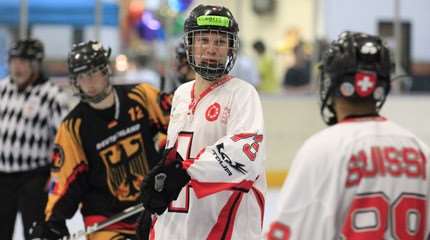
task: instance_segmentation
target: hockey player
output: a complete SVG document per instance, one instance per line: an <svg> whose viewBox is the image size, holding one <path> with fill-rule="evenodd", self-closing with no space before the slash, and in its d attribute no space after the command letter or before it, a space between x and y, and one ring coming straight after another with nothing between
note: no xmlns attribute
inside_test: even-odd
<svg viewBox="0 0 430 240"><path fill-rule="evenodd" d="M101 44L95 41L89 41L73 46L68 58L69 70L73 84L79 92L81 99L79 103L65 118L60 126L56 139L56 147L53 156L53 165L50 184L50 193L46 210L46 221L37 225L33 230L32 238L55 239L69 234L64 221L72 217L80 204L85 226L89 226L107 219L129 207L137 204L140 196L140 186L144 177L160 158L158 151L165 137L168 121L168 114L159 104L160 96L159 92L149 84L129 85L110 85L110 79L111 71L109 65L110 49L106 50ZM111 239L134 239L137 216L132 216L103 230L89 235L88 240Z"/></svg>
<svg viewBox="0 0 430 240"><path fill-rule="evenodd" d="M193 70L189 64L188 65L187 59L185 45L181 42L176 48L175 50L176 54L176 68L178 84L179 85L195 79L195 74Z"/></svg>
<svg viewBox="0 0 430 240"><path fill-rule="evenodd" d="M307 140L297 154L281 193L279 209L267 235L268 240L307 239L413 239L424 240L430 230L429 226L430 182L429 148L412 133L378 114L390 90L392 65L389 51L379 37L356 32L343 32L338 39L330 45L322 60L320 79L321 114L324 120L330 127L313 136Z"/></svg>
<svg viewBox="0 0 430 240"><path fill-rule="evenodd" d="M175 50L175 54L174 69L171 79L172 84L172 92L173 92L182 84L195 79L195 73L194 71L188 63L187 60L185 45L181 42L176 46Z"/></svg>
<svg viewBox="0 0 430 240"><path fill-rule="evenodd" d="M0 82L0 206L0 217L1 221L0 228L0 235L2 239L12 239L17 212L21 213L25 238L28 239L28 231L33 221L39 221L44 219L43 207L46 203L48 195L45 188L50 172L50 157L54 142L56 128L67 111L66 96L62 90L51 81L50 82L43 70L44 48L43 43L36 39L26 39L17 41L9 51L9 68L10 76Z"/></svg>
<svg viewBox="0 0 430 240"><path fill-rule="evenodd" d="M242 80L227 75L234 64L237 52L238 24L229 10L223 6L200 5L192 10L184 25L185 34L184 38L188 61L196 73L196 80L181 85L175 92L172 104L171 121L169 125L167 145L169 151L163 163L159 165L145 178L142 189L143 205L150 211L159 215L154 225L151 237L155 239L177 240L196 239L261 239L262 224L264 209L264 195L266 187L263 163L265 152L262 109L259 96L254 87Z"/></svg>

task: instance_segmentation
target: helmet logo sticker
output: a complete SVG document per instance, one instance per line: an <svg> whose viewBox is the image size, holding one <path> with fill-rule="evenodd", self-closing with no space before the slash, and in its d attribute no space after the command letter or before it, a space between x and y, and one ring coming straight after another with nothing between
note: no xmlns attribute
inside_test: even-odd
<svg viewBox="0 0 430 240"><path fill-rule="evenodd" d="M378 50L374 43L372 42L368 42L366 43L361 47L360 52L363 54L368 54L373 55L377 53L378 51Z"/></svg>
<svg viewBox="0 0 430 240"><path fill-rule="evenodd" d="M221 110L221 107L219 103L215 102L215 103L209 106L206 111L205 115L206 119L210 122L217 120Z"/></svg>
<svg viewBox="0 0 430 240"><path fill-rule="evenodd" d="M349 82L345 82L341 84L340 89L341 94L345 97L349 97L353 95L355 90L354 87L354 85Z"/></svg>
<svg viewBox="0 0 430 240"><path fill-rule="evenodd" d="M379 100L383 99L383 98L385 94L384 92L385 92L383 87L381 86L380 86L376 88L373 94L373 96L375 100Z"/></svg>
<svg viewBox="0 0 430 240"><path fill-rule="evenodd" d="M101 43L97 43L99 42L95 43L92 45L92 49L95 51L96 51L100 50L102 46Z"/></svg>
<svg viewBox="0 0 430 240"><path fill-rule="evenodd" d="M197 17L197 25L200 26L214 26L225 27L229 27L230 21L228 17L222 16L215 16L209 15L211 16L201 16Z"/></svg>
<svg viewBox="0 0 430 240"><path fill-rule="evenodd" d="M366 97L373 93L376 87L377 78L376 73L372 72L360 71L356 73L355 78L355 87L358 95L362 97Z"/></svg>

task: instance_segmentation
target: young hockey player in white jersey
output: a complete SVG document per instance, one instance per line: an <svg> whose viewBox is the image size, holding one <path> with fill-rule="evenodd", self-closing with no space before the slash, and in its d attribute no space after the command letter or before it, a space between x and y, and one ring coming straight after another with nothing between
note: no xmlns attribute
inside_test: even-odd
<svg viewBox="0 0 430 240"><path fill-rule="evenodd" d="M415 239L424 240L429 233L430 166L427 161L430 156L428 147L413 134L378 114L390 89L390 75L392 68L389 51L380 38L362 33L345 32L340 35L339 39L331 44L322 61L320 93L321 101L321 111L324 121L331 126L307 140L297 154L281 194L280 207L267 235L268 240L305 239L364 239Z"/></svg>
<svg viewBox="0 0 430 240"><path fill-rule="evenodd" d="M262 224L264 209L264 195L266 186L263 162L265 155L263 128L263 114L259 97L254 87L242 80L227 75L234 63L236 57L238 25L228 8L219 6L200 5L194 8L185 22L185 44L189 63L196 73L196 80L183 84L176 90L172 104L171 121L169 125L167 146L170 150L163 165L159 165L146 177L142 188L143 204L148 211L159 214L151 233L154 239L178 240L199 239L261 239Z"/></svg>

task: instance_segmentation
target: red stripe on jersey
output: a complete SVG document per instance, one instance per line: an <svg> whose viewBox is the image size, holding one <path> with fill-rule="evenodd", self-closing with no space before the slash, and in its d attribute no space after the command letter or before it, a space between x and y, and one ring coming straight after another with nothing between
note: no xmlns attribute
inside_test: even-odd
<svg viewBox="0 0 430 240"><path fill-rule="evenodd" d="M202 91L198 97L195 96L195 83L193 84L191 92L191 102L189 105L189 110L192 110L193 115L195 111L197 105L203 97L204 97L209 93L219 86L223 85L225 83L231 79L232 79L232 76L226 75L222 78L223 79L218 80L213 83L208 87Z"/></svg>
<svg viewBox="0 0 430 240"><path fill-rule="evenodd" d="M130 224L122 222L117 222L119 223L112 224L103 229L106 230L124 230L135 231L138 223ZM85 227L88 227L93 225L97 223L101 223L103 221L107 220L108 218L104 216L100 215L93 215L89 216L85 216L84 219L84 223Z"/></svg>
<svg viewBox="0 0 430 240"><path fill-rule="evenodd" d="M201 149L199 153L197 154L196 158L192 159L187 159L182 162L182 167L185 171L186 170L194 163L194 161L198 160L200 156L204 153L205 149L203 149L205 148Z"/></svg>
<svg viewBox="0 0 430 240"><path fill-rule="evenodd" d="M191 178L190 184L193 188L197 198L201 198L209 195L215 193L225 190L229 190L233 188L238 188L242 191L248 191L252 186L254 182L255 181L245 180L241 181L243 182L237 183L216 183L200 182L196 180L192 179Z"/></svg>
<svg viewBox="0 0 430 240"><path fill-rule="evenodd" d="M258 188L252 187L252 190L256 198L260 209L261 217L261 227L263 227L264 216L265 208L265 201L264 194L257 189Z"/></svg>
<svg viewBox="0 0 430 240"><path fill-rule="evenodd" d="M155 217L153 217L151 225L150 233L149 238L149 240L155 240L155 234L154 227L157 220L157 219L156 215Z"/></svg>
<svg viewBox="0 0 430 240"><path fill-rule="evenodd" d="M61 197L66 194L70 185L71 184L75 181L78 175L88 170L88 166L84 163L80 163L74 168L72 173L66 180L65 187L64 185L64 190L60 193L59 193ZM58 194L58 185L55 186L56 194Z"/></svg>
<svg viewBox="0 0 430 240"><path fill-rule="evenodd" d="M187 159L183 161L182 163L182 167L185 171L186 170L193 164L194 160L192 159Z"/></svg>
<svg viewBox="0 0 430 240"><path fill-rule="evenodd" d="M225 240L229 240L232 238L232 234L237 213L242 199L244 194L243 192L234 192L226 204L221 211L218 217L217 222L213 227L210 232L207 238L209 240L217 240L221 239Z"/></svg>

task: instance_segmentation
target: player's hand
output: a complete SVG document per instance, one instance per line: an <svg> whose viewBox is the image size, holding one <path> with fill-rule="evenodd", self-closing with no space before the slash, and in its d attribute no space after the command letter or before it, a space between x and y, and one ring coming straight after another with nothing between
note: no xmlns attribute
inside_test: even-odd
<svg viewBox="0 0 430 240"><path fill-rule="evenodd" d="M65 221L60 221L56 222L34 222L32 227L31 227L29 231L30 237L31 240L56 240L61 239L66 236L69 236L69 233L65 223Z"/></svg>
<svg viewBox="0 0 430 240"><path fill-rule="evenodd" d="M179 155L175 153L175 154L165 154L166 158L154 167L144 179L141 188L141 202L146 209L152 213L162 214L167 208L171 201L176 200L182 188L189 182L190 178L186 171L182 167L182 160ZM175 155L176 159L174 160L170 159Z"/></svg>

